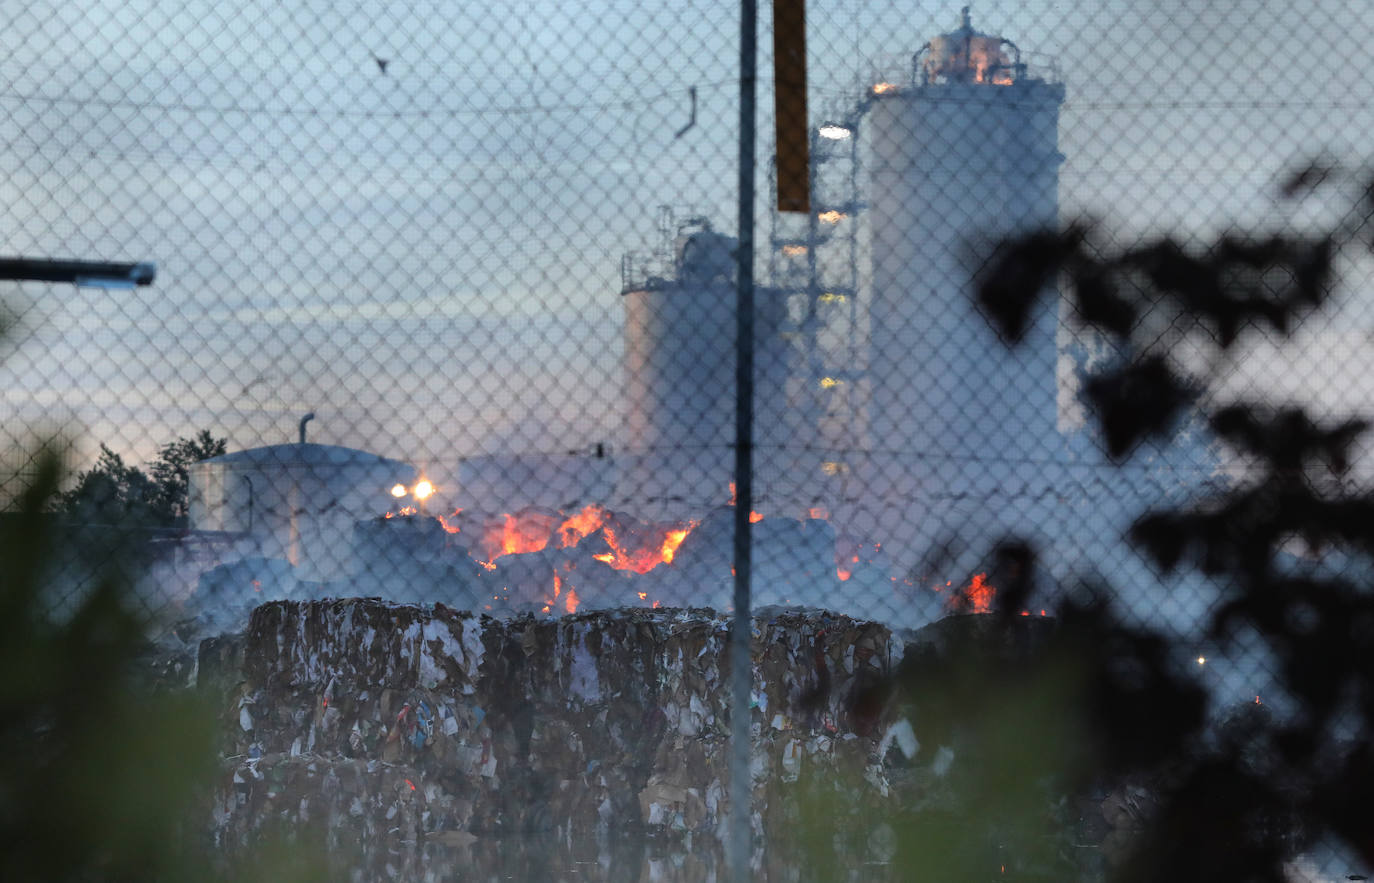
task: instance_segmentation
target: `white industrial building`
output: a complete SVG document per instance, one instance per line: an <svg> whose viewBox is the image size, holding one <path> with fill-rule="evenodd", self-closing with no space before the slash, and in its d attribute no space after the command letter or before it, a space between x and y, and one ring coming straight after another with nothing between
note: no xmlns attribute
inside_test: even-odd
<svg viewBox="0 0 1374 883"><path fill-rule="evenodd" d="M189 469L189 520L192 530L220 532L237 537L236 550L242 554L284 560L293 565L298 581L324 582L354 575L353 539L355 522L377 517L398 506L393 492L399 484L408 493L417 477L417 470L409 464L351 448L305 442L303 421L299 443L274 445L234 452L195 463Z"/></svg>

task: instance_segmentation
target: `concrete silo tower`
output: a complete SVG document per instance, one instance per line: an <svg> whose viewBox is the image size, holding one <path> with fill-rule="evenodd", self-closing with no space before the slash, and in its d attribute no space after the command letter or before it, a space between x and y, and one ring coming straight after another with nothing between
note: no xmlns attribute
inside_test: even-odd
<svg viewBox="0 0 1374 883"><path fill-rule="evenodd" d="M626 446L618 455L623 464L615 502L632 506L637 515L661 518L700 517L703 504L727 500L734 467L736 338L736 239L715 231L704 217L690 217L680 220L665 206L659 217L660 248L650 257L627 255L622 264L622 290L625 312ZM757 424L774 425L786 366L781 337L782 303L773 291L759 287L755 297L755 381L760 404L755 416Z"/></svg>
<svg viewBox="0 0 1374 883"><path fill-rule="evenodd" d="M873 473L866 483L884 498L866 514L886 522L889 541L913 545L946 532L966 535L971 521L989 522L975 502L1034 475L1040 466L1058 459L1061 443L1056 429L1054 307L1047 303L1022 346L1011 352L1001 345L971 300L971 280L995 242L1013 233L1058 226L1058 114L1065 90L1054 78L1033 74L1012 41L973 29L966 7L959 27L930 41L914 55L909 82L876 84L869 99L871 292L869 299L869 440Z"/></svg>

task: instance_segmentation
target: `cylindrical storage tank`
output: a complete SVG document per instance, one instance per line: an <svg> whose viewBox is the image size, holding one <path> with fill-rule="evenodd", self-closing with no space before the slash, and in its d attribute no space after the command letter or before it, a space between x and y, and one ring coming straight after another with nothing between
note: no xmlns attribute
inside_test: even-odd
<svg viewBox="0 0 1374 883"><path fill-rule="evenodd" d="M1058 227L1058 111L1064 96L1062 85L1025 76L1025 69L998 55L995 73L959 75L952 64L985 65L987 52L1005 42L966 29L931 42L940 52L925 69L940 77L875 96L866 130L871 142L871 273L869 370L871 477L867 520L881 525L894 557L912 554L941 536L985 527L996 534L1001 494L1034 481L1038 471L1061 456L1062 442L1056 430L1055 298L1046 298L1020 347L1007 349L972 300L973 280L998 240L1021 232Z"/></svg>
<svg viewBox="0 0 1374 883"><path fill-rule="evenodd" d="M737 334L736 240L707 229L692 232L677 241L676 277L624 293L625 315L626 434L630 468L620 479L617 495L623 501L692 497L687 503L718 500L726 495L733 468L736 412L735 354ZM755 372L756 426L777 425L768 415L780 408L786 363L782 338L783 303L776 293L761 287L755 291Z"/></svg>
<svg viewBox="0 0 1374 883"><path fill-rule="evenodd" d="M410 487L418 474L413 466L362 451L337 446L306 443L277 445L235 452L194 463L189 470L189 522L194 530L236 532L252 543L256 554L286 560L295 566L298 579L319 582L351 576L355 570L352 546L355 521L379 516L397 504L390 491L398 483Z"/></svg>

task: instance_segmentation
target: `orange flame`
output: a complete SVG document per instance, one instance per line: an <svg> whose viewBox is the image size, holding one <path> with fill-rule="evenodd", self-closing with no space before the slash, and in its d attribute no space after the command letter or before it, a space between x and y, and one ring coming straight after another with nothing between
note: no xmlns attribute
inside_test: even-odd
<svg viewBox="0 0 1374 883"><path fill-rule="evenodd" d="M462 508L456 508L447 518L442 515L437 516L439 523L446 532L452 534L460 533L462 528L456 523L452 523L447 519L455 518L462 512Z"/></svg>
<svg viewBox="0 0 1374 883"><path fill-rule="evenodd" d="M565 611L570 614L575 613L580 602L575 590L570 588L564 603Z"/></svg>
<svg viewBox="0 0 1374 883"><path fill-rule="evenodd" d="M666 563L672 563L677 549L697 522L692 522L689 527L667 531L661 549L662 560Z"/></svg>
<svg viewBox="0 0 1374 883"><path fill-rule="evenodd" d="M993 599L996 593L996 588L986 583L986 573L980 573L973 576L969 585L961 591L951 595L946 604L946 608L955 612L982 614L991 612Z"/></svg>
<svg viewBox="0 0 1374 883"><path fill-rule="evenodd" d="M699 522L690 520L685 527L668 528L660 533L657 529L635 532L628 540L622 540L617 530L608 526L602 528L602 533L611 551L591 556L618 570L631 570L640 574L646 573L661 563L671 563L679 546Z"/></svg>
<svg viewBox="0 0 1374 883"><path fill-rule="evenodd" d="M601 529L606 522L608 513L602 506L593 503L586 506L579 512L571 516L558 527L556 532L559 539L559 548L568 548L576 545L584 538Z"/></svg>

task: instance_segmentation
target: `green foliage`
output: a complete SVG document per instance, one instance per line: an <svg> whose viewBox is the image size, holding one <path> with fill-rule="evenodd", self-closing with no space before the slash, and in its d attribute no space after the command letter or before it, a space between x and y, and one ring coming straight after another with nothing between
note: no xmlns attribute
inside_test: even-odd
<svg viewBox="0 0 1374 883"><path fill-rule="evenodd" d="M103 444L95 467L78 474L74 487L58 496L58 508L76 523L152 527L169 527L183 523L188 513L189 486L188 469L192 463L226 453L226 439L213 437L207 429L189 438L183 437L162 446L157 457L147 472L125 463L122 457Z"/></svg>
<svg viewBox="0 0 1374 883"><path fill-rule="evenodd" d="M0 522L0 880L88 881L324 880L323 870L279 843L267 844L249 867L226 868L208 843L212 788L218 775L215 711L204 697L191 690L153 691L138 659L145 649L144 621L127 602L119 573L109 569L69 614L54 620L45 582L50 562L68 556L71 534L46 513L56 497L60 473L58 457L44 451L34 484L25 490L18 511ZM114 455L103 461L108 476L129 478Z"/></svg>
<svg viewBox="0 0 1374 883"><path fill-rule="evenodd" d="M186 518L189 495L188 467L193 463L216 456L224 455L227 451L226 439L213 437L208 430L202 430L191 438L180 438L161 447L157 458L150 467L151 479L156 488L154 499L155 508L166 517L181 519Z"/></svg>
<svg viewBox="0 0 1374 883"><path fill-rule="evenodd" d="M143 643L142 624L122 601L122 588L115 577L102 579L67 619L57 623L48 618L44 588L45 561L63 553L53 520L41 514L58 488L58 458L45 454L36 483L25 492L21 512L4 522L0 545L5 577L0 587L0 801L0 878L15 880L134 879L194 879L206 876L191 850L184 848L188 822L204 810L205 787L215 772L212 718L192 693L151 696L137 693L133 661Z"/></svg>
<svg viewBox="0 0 1374 883"><path fill-rule="evenodd" d="M923 744L908 771L890 767L902 804L884 823L894 829L893 877L926 880L1287 881L1285 863L1320 841L1344 843L1364 862L1374 863L1374 846L1364 807L1374 779L1374 491L1348 480L1357 441L1370 424L1361 419L1318 420L1301 409L1250 401L1218 406L1207 418L1212 433L1250 464L1245 478L1226 488L1202 488L1192 501L1139 513L1128 538L1161 575L1187 571L1213 581L1221 598L1197 623L1197 633L1222 648L1268 649L1289 708L1282 713L1249 702L1221 717L1195 680L1179 671L1179 635L1124 622L1112 605L1122 592L1107 585L1054 586L1057 601L1035 597L1033 548L1011 536L992 557L1001 613L945 619L926 628L884 688ZM1316 237L1226 234L1198 248L1172 236L1122 249L1096 241L1089 225L1036 233L1003 244L977 283L978 304L1009 346L1022 339L1041 298L1060 280L1080 322L1100 336L1114 357L1084 382L1084 395L1105 453L1122 463L1146 440L1167 438L1196 405L1212 371L1248 336L1284 337L1327 304L1344 252L1374 252L1365 224L1374 206L1374 180L1361 180L1353 218ZM798 829L809 833L803 879L834 879L846 866L829 847L874 822L834 812L839 787L823 782L803 801ZM1315 165L1296 174L1281 194L1290 199L1338 180L1341 170ZM1215 350L1205 371L1189 375L1174 350L1189 346L1188 333ZM1027 607L1054 608L1040 636L1035 618L1010 615ZM935 759L941 746L953 750L948 765Z"/></svg>

